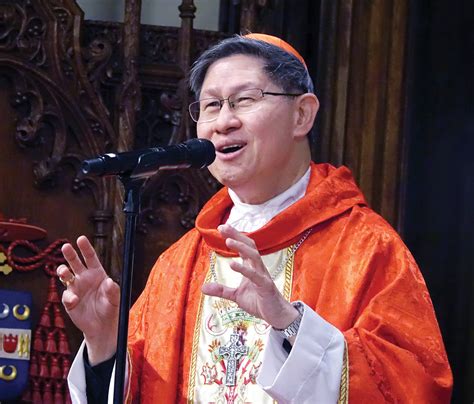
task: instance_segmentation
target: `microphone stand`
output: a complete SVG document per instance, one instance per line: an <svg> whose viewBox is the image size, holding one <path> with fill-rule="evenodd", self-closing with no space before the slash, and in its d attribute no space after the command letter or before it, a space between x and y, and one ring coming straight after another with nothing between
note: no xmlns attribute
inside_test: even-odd
<svg viewBox="0 0 474 404"><path fill-rule="evenodd" d="M123 252L123 265L120 289L120 303L115 372L113 404L123 404L125 371L126 367L128 329L134 259L136 224L140 208L140 197L141 189L147 178L153 175L160 169L198 167L202 168L212 163L215 158L215 150L213 145L210 141L203 139L191 139L181 144L167 147L120 153L109 153L94 159L85 160L82 164L82 172L87 175L118 175L124 187L125 194L123 210L126 216L124 245Z"/></svg>
<svg viewBox="0 0 474 404"><path fill-rule="evenodd" d="M127 345L129 314L130 309L132 280L134 261L136 226L137 219L140 209L140 199L141 189L146 179L142 177L134 178L129 175L118 176L124 187L125 193L123 210L126 216L124 245L123 250L123 265L121 282L120 287L120 305L117 344L113 404L123 404L125 374L127 355Z"/></svg>

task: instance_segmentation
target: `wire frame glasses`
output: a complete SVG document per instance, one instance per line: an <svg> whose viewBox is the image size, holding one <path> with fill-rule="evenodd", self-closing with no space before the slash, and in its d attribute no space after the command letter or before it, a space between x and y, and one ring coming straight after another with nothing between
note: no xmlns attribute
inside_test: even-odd
<svg viewBox="0 0 474 404"><path fill-rule="evenodd" d="M303 94L273 92L266 92L261 89L253 88L255 89L246 89L231 95L227 98L223 99L215 98L205 98L198 101L194 102L189 105L189 112L192 120L198 123L202 123L211 122L217 119L224 104L227 101L229 108L237 114L244 114L254 112L260 108L261 102L265 95L295 97Z"/></svg>

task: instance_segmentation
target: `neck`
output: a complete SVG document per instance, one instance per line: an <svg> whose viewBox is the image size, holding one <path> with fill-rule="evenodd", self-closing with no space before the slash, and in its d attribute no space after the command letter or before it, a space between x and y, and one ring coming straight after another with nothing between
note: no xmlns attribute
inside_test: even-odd
<svg viewBox="0 0 474 404"><path fill-rule="evenodd" d="M251 184L248 186L233 188L232 189L239 198L241 202L252 205L257 205L262 204L281 194L287 190L299 180L300 180L307 170L310 163L308 160L308 163L300 166L296 171L285 176L276 177L277 182L268 182L265 184ZM285 181L281 181L280 179L285 179Z"/></svg>

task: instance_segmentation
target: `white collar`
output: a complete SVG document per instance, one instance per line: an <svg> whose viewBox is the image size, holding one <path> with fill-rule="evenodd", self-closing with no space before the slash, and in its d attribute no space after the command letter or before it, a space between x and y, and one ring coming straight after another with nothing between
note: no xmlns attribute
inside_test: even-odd
<svg viewBox="0 0 474 404"><path fill-rule="evenodd" d="M300 199L304 196L309 182L311 169L309 167L305 173L298 181L285 191L269 200L261 204L247 204L242 202L235 192L229 189L229 195L234 204L226 223L243 232L252 232L258 230L266 224L278 214Z"/></svg>

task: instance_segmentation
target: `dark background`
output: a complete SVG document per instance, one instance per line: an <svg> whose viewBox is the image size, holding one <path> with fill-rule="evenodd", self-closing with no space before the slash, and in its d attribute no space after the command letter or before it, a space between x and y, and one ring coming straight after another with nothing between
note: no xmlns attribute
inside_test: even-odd
<svg viewBox="0 0 474 404"><path fill-rule="evenodd" d="M448 353L454 376L453 403L472 403L474 399L474 272L474 86L472 76L474 72L474 2L470 0L414 1L410 21L410 52L407 133L409 137L408 169L404 231L405 240L420 266L429 288Z"/></svg>

